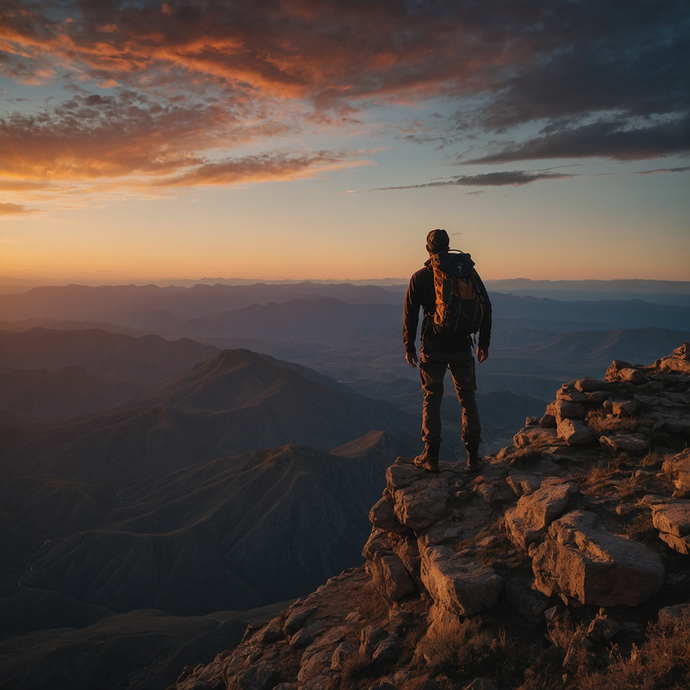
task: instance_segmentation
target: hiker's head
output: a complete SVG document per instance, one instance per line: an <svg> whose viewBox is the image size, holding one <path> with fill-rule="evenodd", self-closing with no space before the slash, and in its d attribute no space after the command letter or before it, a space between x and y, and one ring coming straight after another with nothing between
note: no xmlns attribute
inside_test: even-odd
<svg viewBox="0 0 690 690"><path fill-rule="evenodd" d="M426 247L427 251L431 254L435 254L449 250L449 237L447 233L444 229L435 229L427 234Z"/></svg>

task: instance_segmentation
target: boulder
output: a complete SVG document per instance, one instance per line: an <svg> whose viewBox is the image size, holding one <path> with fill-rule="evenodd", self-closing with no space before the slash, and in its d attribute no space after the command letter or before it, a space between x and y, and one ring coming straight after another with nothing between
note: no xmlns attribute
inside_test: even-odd
<svg viewBox="0 0 690 690"><path fill-rule="evenodd" d="M653 525L662 532L666 532L678 537L684 537L690 534L690 501L678 501L668 503L651 505Z"/></svg>
<svg viewBox="0 0 690 690"><path fill-rule="evenodd" d="M537 427L526 427L513 436L513 443L518 448L530 446L540 446L557 445L561 443L559 440L558 435L555 429L541 426Z"/></svg>
<svg viewBox="0 0 690 690"><path fill-rule="evenodd" d="M584 419L586 411L584 405L579 402L573 402L565 400L557 400L547 405L547 412L554 416L558 422L562 419Z"/></svg>
<svg viewBox="0 0 690 690"><path fill-rule="evenodd" d="M398 556L393 553L387 553L367 562L367 571L370 575L374 584L383 597L390 603L397 601L415 592L415 585L407 570Z"/></svg>
<svg viewBox="0 0 690 690"><path fill-rule="evenodd" d="M555 428L557 425L556 417L548 412L547 412L540 418L539 425L544 428Z"/></svg>
<svg viewBox="0 0 690 690"><path fill-rule="evenodd" d="M533 474L522 472L513 472L506 477L506 481L517 497L530 493L532 493L541 487L542 479Z"/></svg>
<svg viewBox="0 0 690 690"><path fill-rule="evenodd" d="M605 391L609 390L609 386L606 382L589 377L588 377L575 381L575 386L580 392L587 393L591 393Z"/></svg>
<svg viewBox="0 0 690 690"><path fill-rule="evenodd" d="M372 654L372 661L376 662L383 665L390 665L396 662L402 653L402 649L393 635L390 635L389 637L379 643L374 650Z"/></svg>
<svg viewBox="0 0 690 690"><path fill-rule="evenodd" d="M681 537L668 533L660 532L659 537L663 541L672 549L684 555L690 555L690 536Z"/></svg>
<svg viewBox="0 0 690 690"><path fill-rule="evenodd" d="M690 603L682 603L680 604L665 607L659 610L658 617L659 622L664 623L668 623L690 618Z"/></svg>
<svg viewBox="0 0 690 690"><path fill-rule="evenodd" d="M563 384L556 394L557 401L565 401L575 403L584 403L588 401L587 395L576 389L574 385L570 383L567 384Z"/></svg>
<svg viewBox="0 0 690 690"><path fill-rule="evenodd" d="M383 628L371 625L368 625L363 628L360 635L360 646L359 650L361 655L367 659L371 658L374 651L381 642L389 638L389 634Z"/></svg>
<svg viewBox="0 0 690 690"><path fill-rule="evenodd" d="M643 372L638 369L632 368L624 368L618 371L618 380L625 383L630 383L636 385L641 385L646 383L647 379Z"/></svg>
<svg viewBox="0 0 690 690"><path fill-rule="evenodd" d="M341 642L335 649L331 658L331 670L342 671L346 663L357 651L353 645L346 642Z"/></svg>
<svg viewBox="0 0 690 690"><path fill-rule="evenodd" d="M574 511L551 523L546 540L534 549L533 566L536 587L548 596L558 594L582 604L600 606L637 606L661 588L664 583L664 568L659 556L644 545L621 535L614 535L598 525L596 515L587 511Z"/></svg>
<svg viewBox="0 0 690 690"><path fill-rule="evenodd" d="M439 607L452 614L465 616L475 614L494 605L503 587L504 580L490 568L470 556L458 554L448 546L434 546L428 547L422 551L421 579L427 590Z"/></svg>
<svg viewBox="0 0 690 690"><path fill-rule="evenodd" d="M690 497L690 447L675 456L665 461L663 465L663 470L672 476L674 485L677 488L673 495L680 498Z"/></svg>
<svg viewBox="0 0 690 690"><path fill-rule="evenodd" d="M395 515L401 524L416 531L426 528L437 521L445 511L447 503L450 497L450 488L443 478L438 475L434 477L425 476L424 480L394 491L393 495Z"/></svg>
<svg viewBox="0 0 690 690"><path fill-rule="evenodd" d="M559 484L543 486L532 493L521 496L516 505L508 509L505 514L505 522L509 538L518 546L525 549L532 543L542 538L540 531L561 515L566 508L572 495L576 494L579 490L578 484L574 482L566 482Z"/></svg>
<svg viewBox="0 0 690 690"><path fill-rule="evenodd" d="M597 439L597 432L586 424L582 422L570 419L564 419L559 421L557 429L558 433L558 437L565 441L567 445L571 446L576 445L582 445L590 443Z"/></svg>
<svg viewBox="0 0 690 690"><path fill-rule="evenodd" d="M643 434L614 434L616 435L602 436L599 439L602 448L610 452L619 452L624 451L633 454L645 454L649 448L649 443Z"/></svg>
<svg viewBox="0 0 690 690"><path fill-rule="evenodd" d="M402 526L396 517L393 500L387 492L371 509L368 516L370 521L375 527L400 534L410 534L410 529Z"/></svg>
<svg viewBox="0 0 690 690"><path fill-rule="evenodd" d="M287 618L284 625L285 634L293 635L304 626L309 619L316 613L317 609L316 607L301 608L297 607Z"/></svg>

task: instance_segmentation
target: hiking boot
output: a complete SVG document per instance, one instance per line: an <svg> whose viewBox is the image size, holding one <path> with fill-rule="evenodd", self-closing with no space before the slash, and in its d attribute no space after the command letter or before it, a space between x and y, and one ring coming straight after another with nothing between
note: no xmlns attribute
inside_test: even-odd
<svg viewBox="0 0 690 690"><path fill-rule="evenodd" d="M470 472L476 472L480 470L483 464L482 460L479 456L479 443L466 443L465 446L467 454L467 467Z"/></svg>
<svg viewBox="0 0 690 690"><path fill-rule="evenodd" d="M440 443L426 443L423 453L414 459L414 465L429 472L436 473L439 471L438 462L439 462L438 458L440 449Z"/></svg>

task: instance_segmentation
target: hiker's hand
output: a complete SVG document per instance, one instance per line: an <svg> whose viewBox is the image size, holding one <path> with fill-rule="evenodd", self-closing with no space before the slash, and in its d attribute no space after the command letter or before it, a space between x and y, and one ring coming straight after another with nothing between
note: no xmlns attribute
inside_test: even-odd
<svg viewBox="0 0 690 690"><path fill-rule="evenodd" d="M478 364L480 364L488 358L488 349L477 349L477 358Z"/></svg>
<svg viewBox="0 0 690 690"><path fill-rule="evenodd" d="M418 357L416 353L417 352L407 352L406 355L406 360L409 365L416 368L418 363Z"/></svg>

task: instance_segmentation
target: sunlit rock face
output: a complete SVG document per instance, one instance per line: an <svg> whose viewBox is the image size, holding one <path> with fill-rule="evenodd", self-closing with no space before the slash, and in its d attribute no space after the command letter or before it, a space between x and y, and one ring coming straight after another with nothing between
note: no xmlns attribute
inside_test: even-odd
<svg viewBox="0 0 690 690"><path fill-rule="evenodd" d="M219 656L211 665L191 670L177 683L177 688L211 687L322 688L378 686L400 690L437 687L518 687L522 682L506 679L505 660L523 681L530 655L543 648L544 636L552 645L552 657L564 663L559 673L574 679L592 671L613 645L644 644L648 621L659 619L661 625L681 626L690 623L690 560L690 467L688 454L690 395L687 344L649 367L615 361L603 381L588 378L564 384L543 418L529 418L510 446L486 458L479 472L472 474L460 463L442 463L435 475L415 467L410 457L398 457L388 469L382 498L369 510L372 532L364 547L365 567L344 572L267 624L247 632L244 642L233 653ZM502 648L497 637L485 649L501 647L501 660L491 673L460 659L457 649L482 643L489 630L501 627L512 642ZM576 442L561 429L566 425L581 434Z"/></svg>

